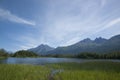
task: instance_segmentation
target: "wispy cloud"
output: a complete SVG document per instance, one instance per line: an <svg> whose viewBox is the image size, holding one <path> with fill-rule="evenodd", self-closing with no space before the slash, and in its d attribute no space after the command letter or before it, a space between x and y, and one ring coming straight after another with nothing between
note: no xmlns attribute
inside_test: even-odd
<svg viewBox="0 0 120 80"><path fill-rule="evenodd" d="M106 29L110 28L109 27L114 25L119 22L119 19L115 20L113 20L119 16L118 11L120 10L114 1L112 0L112 2L108 0L62 0L58 1L54 0L55 1L50 1L48 5L48 10L46 10L46 12L45 16L47 17L46 20L46 24L43 31L42 31L44 36L47 41L49 39L47 38L52 38L54 40L49 40L48 42L54 43L55 41L57 45L64 44L65 44L69 45L87 37L91 37L91 35L95 35L99 33L99 31ZM110 6L111 5L113 6Z"/></svg>
<svg viewBox="0 0 120 80"><path fill-rule="evenodd" d="M87 37L94 38L102 35L98 35L100 34L104 35L101 37L108 35L110 36L114 34L120 33L120 27L113 27L120 23L120 9L119 0L46 0L46 2L45 9L42 9L44 13L44 16L43 14L41 19L40 17L42 16L39 14L34 16L39 16L38 23L43 23L41 24L37 24L37 29L36 27L35 31L33 30L35 33L29 32L33 34L34 35L26 35L28 32L25 33L25 35L21 35L21 34L16 38L18 42L21 42L17 44L20 48L21 49L28 49L36 46L42 43L44 43L54 47L70 45L79 41ZM24 19L12 14L11 12L6 10L0 9L0 17L4 17L3 18L13 22L21 23L25 24L34 25L36 24L32 21L31 21ZM107 33L112 33L110 34L104 34L107 29ZM104 32L104 33L101 32L105 31ZM114 28L114 33L113 31Z"/></svg>
<svg viewBox="0 0 120 80"><path fill-rule="evenodd" d="M97 33L100 32L106 29L110 29L109 28L114 26L114 29L116 24L120 24L120 18L116 18L118 19L114 19L105 24L105 25L98 30L93 33Z"/></svg>
<svg viewBox="0 0 120 80"><path fill-rule="evenodd" d="M48 5L49 7L46 13L47 18L47 22L48 21L46 25L49 27L45 27L45 31L43 31L43 35L47 37L51 36L51 38L52 38L59 42L64 42L65 39L70 39L76 37L74 36L80 37L81 35L82 34L87 32L88 31L92 31L90 30L94 29L95 25L97 25L98 24L100 20L95 20L98 15L97 13L98 13L101 6L100 3L94 0L95 1L91 0L93 1L86 0L88 1L80 0L76 0L72 1L72 0L71 1L67 0L63 0L59 1L56 1L52 2ZM44 33L45 32L46 30L46 33Z"/></svg>
<svg viewBox="0 0 120 80"><path fill-rule="evenodd" d="M107 24L105 28L110 27L118 23L120 24L120 18L118 18L116 19L111 21Z"/></svg>
<svg viewBox="0 0 120 80"><path fill-rule="evenodd" d="M66 43L60 45L62 46L66 46L67 44L67 46L72 44L76 44L75 43L80 41L80 37L76 37L72 39L67 41Z"/></svg>
<svg viewBox="0 0 120 80"><path fill-rule="evenodd" d="M24 49L24 50L35 47L37 46L39 42L37 41L39 40L37 40L30 35L29 34L23 35L22 35L16 38L16 42L17 41L22 44L17 44L20 49Z"/></svg>
<svg viewBox="0 0 120 80"><path fill-rule="evenodd" d="M37 46L41 44L48 44L49 46L49 43L45 42L44 38L42 37L34 37L36 36L30 33L27 33L23 35L17 35L17 36L14 40L18 42L19 43L15 45L21 49L25 50L36 47Z"/></svg>
<svg viewBox="0 0 120 80"><path fill-rule="evenodd" d="M106 0L101 0L101 7L104 7L105 3L106 5Z"/></svg>
<svg viewBox="0 0 120 80"><path fill-rule="evenodd" d="M17 23L25 24L33 26L34 26L37 24L33 21L27 20L16 15L12 13L8 10L5 10L0 8L0 17L6 20Z"/></svg>

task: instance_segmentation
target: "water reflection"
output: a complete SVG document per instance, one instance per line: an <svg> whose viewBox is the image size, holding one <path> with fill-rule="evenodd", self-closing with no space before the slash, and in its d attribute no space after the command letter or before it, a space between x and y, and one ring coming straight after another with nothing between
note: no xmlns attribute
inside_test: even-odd
<svg viewBox="0 0 120 80"><path fill-rule="evenodd" d="M0 63L3 64L3 63L6 64L27 64L40 65L51 63L55 63L66 62L77 62L78 63L92 61L107 61L120 62L120 60L109 60L101 59L97 60L93 59L94 60L82 59L68 58L15 58L9 57L11 58L8 58L0 60Z"/></svg>

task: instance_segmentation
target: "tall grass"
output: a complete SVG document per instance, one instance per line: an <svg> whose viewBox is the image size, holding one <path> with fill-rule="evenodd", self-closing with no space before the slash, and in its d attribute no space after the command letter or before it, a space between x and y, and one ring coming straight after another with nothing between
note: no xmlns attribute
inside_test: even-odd
<svg viewBox="0 0 120 80"><path fill-rule="evenodd" d="M63 69L64 71L55 75L55 79L57 80L61 79L62 80L120 80L120 63L114 62L88 62L79 64L73 63L69 63L55 64L50 66L52 66L56 69Z"/></svg>
<svg viewBox="0 0 120 80"><path fill-rule="evenodd" d="M88 62L84 63L63 63L53 64L49 64L42 66L27 65L9 64L0 64L0 80L120 80L120 63L116 62ZM49 79L49 77L48 77L51 73L51 69L58 70L62 70L62 71L55 74L53 79Z"/></svg>
<svg viewBox="0 0 120 80"><path fill-rule="evenodd" d="M6 64L0 64L0 80L48 80L46 79L49 72L49 69L45 67L39 66L25 65L14 65L8 64L10 65Z"/></svg>

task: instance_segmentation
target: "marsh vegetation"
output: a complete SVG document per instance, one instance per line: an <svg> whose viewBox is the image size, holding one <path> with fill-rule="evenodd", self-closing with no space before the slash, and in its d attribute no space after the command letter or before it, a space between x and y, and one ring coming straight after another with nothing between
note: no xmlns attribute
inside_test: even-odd
<svg viewBox="0 0 120 80"><path fill-rule="evenodd" d="M102 61L96 62L97 61L93 62L77 63L58 63L54 64L38 65L27 65L11 64L0 64L0 75L3 75L0 78L0 80L119 80L120 78L120 63L118 62L109 62L111 61L103 62ZM52 79L51 76L51 70L63 70L59 72L58 72L52 76Z"/></svg>

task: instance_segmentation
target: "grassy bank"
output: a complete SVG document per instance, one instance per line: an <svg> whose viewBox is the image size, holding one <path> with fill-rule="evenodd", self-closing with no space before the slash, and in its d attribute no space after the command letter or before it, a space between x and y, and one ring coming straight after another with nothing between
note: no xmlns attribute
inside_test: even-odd
<svg viewBox="0 0 120 80"><path fill-rule="evenodd" d="M48 80L46 79L49 71L49 69L45 67L39 66L25 65L20 65L6 64L0 64L0 80Z"/></svg>
<svg viewBox="0 0 120 80"><path fill-rule="evenodd" d="M53 64L49 64L44 66L40 66L24 65L20 65L4 64L0 64L0 80L119 80L120 78L120 63L114 62L87 62L85 63L65 63ZM53 78L50 79L49 74L50 76L51 70L51 69L58 70L62 70L62 71L55 74L54 74Z"/></svg>
<svg viewBox="0 0 120 80"><path fill-rule="evenodd" d="M9 57L7 57L0 57L0 59L5 59Z"/></svg>
<svg viewBox="0 0 120 80"><path fill-rule="evenodd" d="M60 80L57 78L61 78L61 80L119 80L120 78L120 63L106 62L89 62L85 63L78 64L74 63L70 63L58 64L50 65L57 69L63 69L64 71L60 73L59 73L55 76L56 80Z"/></svg>

